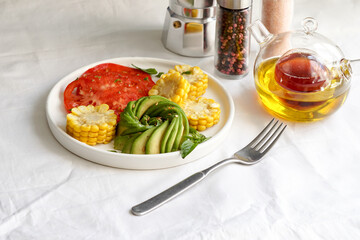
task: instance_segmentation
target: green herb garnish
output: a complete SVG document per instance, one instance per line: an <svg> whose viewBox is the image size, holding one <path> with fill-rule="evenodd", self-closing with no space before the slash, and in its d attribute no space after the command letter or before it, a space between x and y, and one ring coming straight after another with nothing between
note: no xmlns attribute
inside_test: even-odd
<svg viewBox="0 0 360 240"><path fill-rule="evenodd" d="M114 81L115 83L119 81L121 82L121 79L117 79Z"/></svg>
<svg viewBox="0 0 360 240"><path fill-rule="evenodd" d="M186 136L185 138L186 140L182 143L180 147L180 152L183 159L195 149L197 145L208 140L209 138L206 137L202 134L197 131L193 128L190 127L190 129L189 136Z"/></svg>
<svg viewBox="0 0 360 240"><path fill-rule="evenodd" d="M152 74L156 74L158 73L156 69L155 68L151 68L145 69L138 67L133 64L130 64L135 68L141 70L149 74L154 75Z"/></svg>
<svg viewBox="0 0 360 240"><path fill-rule="evenodd" d="M163 73L164 75L164 72L160 72L154 77L156 77L160 78Z"/></svg>
<svg viewBox="0 0 360 240"><path fill-rule="evenodd" d="M189 70L190 71L186 71L181 73L183 75L185 74L188 75L193 73Z"/></svg>

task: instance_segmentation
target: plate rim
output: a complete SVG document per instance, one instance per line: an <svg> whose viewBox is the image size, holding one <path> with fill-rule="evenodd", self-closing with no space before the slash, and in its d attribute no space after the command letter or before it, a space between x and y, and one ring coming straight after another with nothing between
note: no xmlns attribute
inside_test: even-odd
<svg viewBox="0 0 360 240"><path fill-rule="evenodd" d="M105 157L113 158L115 156L120 156L129 157L135 159L144 159L144 154L130 154L113 152L102 149L92 147L73 138L69 137L65 131L55 124L55 122L49 112L51 97L58 88L62 86L63 82L72 75L73 75L77 72L83 72L83 69L88 69L102 63L110 62L111 63L122 62L133 60L133 61L160 62L167 64L178 65L189 64L174 60L160 58L146 57L120 57L116 58L112 58L99 61L80 67L65 75L53 85L46 99L46 115L48 124L52 133L59 143L72 153L85 159L86 160L111 167L127 169L146 170L167 168L174 167L195 161L203 156L188 160L184 159L183 163L161 167L158 166L154 168L150 167L136 167L128 166L122 167L117 164L107 164L105 160L100 162L90 159L72 150L68 143L64 143L62 138L65 138L73 144L75 144L84 149L90 149L98 154L102 154ZM203 70L209 77L221 87L226 97L226 101L229 105L229 115L224 126L213 136L218 136L226 135L231 127L235 113L235 109L233 100L230 94L219 80L211 74ZM181 157L179 151L174 152L150 155L146 155L147 158L154 157L160 155L163 157L175 158ZM218 141L217 139L212 137L206 141L207 145L211 145L214 141ZM200 144L193 152L200 147L200 149L202 144ZM221 139L221 143L223 143L223 139ZM208 155L211 151L207 153Z"/></svg>

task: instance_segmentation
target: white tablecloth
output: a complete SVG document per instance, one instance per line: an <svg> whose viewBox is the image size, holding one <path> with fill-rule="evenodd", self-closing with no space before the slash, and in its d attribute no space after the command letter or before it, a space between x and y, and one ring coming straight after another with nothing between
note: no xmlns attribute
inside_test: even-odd
<svg viewBox="0 0 360 240"><path fill-rule="evenodd" d="M283 136L260 164L249 167L233 164L224 167L184 194L153 212L142 217L134 216L129 211L131 207L176 183L189 175L231 155L236 150L247 144L272 117L259 104L251 74L239 81L220 80L232 95L236 110L235 118L228 139L210 155L186 165L162 170L140 171L117 169L92 163L73 154L59 144L48 128L45 112L46 99L50 90L61 78L79 67L101 60L120 57L142 56L169 59L199 66L210 73L214 73L213 58L193 58L180 56L165 50L160 40L167 5L168 1L74 0L0 0L0 123L0 239L251 239L360 239L360 112L359 75L353 79L352 88L344 106L332 116L322 121L307 124L290 123ZM319 21L319 32L329 37L340 46L347 58L360 58L360 2L356 0L326 1L296 0L293 27L299 28L301 19L310 15ZM259 1L254 1L254 19L259 16ZM252 44L252 61L259 46Z"/></svg>

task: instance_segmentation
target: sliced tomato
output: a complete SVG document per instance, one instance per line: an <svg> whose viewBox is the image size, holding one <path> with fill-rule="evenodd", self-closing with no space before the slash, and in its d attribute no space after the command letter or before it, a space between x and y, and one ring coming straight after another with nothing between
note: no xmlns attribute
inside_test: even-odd
<svg viewBox="0 0 360 240"><path fill-rule="evenodd" d="M155 83L152 80L151 75L141 70L111 63L104 63L89 69L78 78L69 84L64 91L64 104L67 111L70 112L72 108L84 105L86 106L91 104L95 106L102 104L108 104L111 110L112 108L118 116L123 111L129 101L133 101L148 95L148 92Z"/></svg>

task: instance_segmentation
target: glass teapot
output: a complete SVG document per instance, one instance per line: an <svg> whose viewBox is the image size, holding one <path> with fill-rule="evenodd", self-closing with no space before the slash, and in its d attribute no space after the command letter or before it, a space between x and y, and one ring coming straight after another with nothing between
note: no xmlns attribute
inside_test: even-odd
<svg viewBox="0 0 360 240"><path fill-rule="evenodd" d="M276 116L287 120L308 122L322 119L336 111L344 102L349 91L352 71L349 60L345 59L343 54L339 47L322 35L316 32L317 26L317 22L312 18L305 18L302 23L303 30L286 32L275 35L270 34L262 23L258 20L253 23L249 28L252 35L260 45L260 50L255 61L254 70L254 78L257 91L263 104L269 112Z"/></svg>

